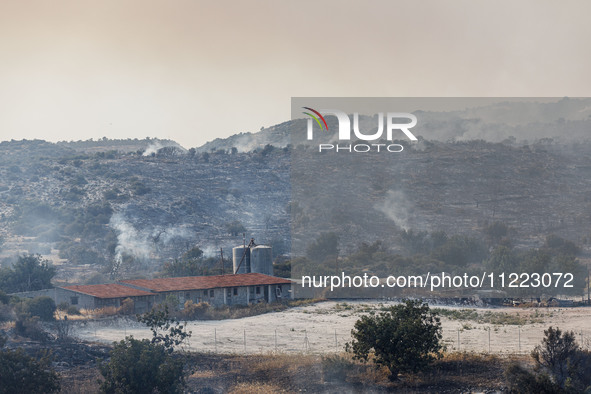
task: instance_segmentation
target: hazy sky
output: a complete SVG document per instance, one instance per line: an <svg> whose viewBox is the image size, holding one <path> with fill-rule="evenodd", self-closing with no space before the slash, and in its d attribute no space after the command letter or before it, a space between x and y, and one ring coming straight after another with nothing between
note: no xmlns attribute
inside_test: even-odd
<svg viewBox="0 0 591 394"><path fill-rule="evenodd" d="M591 23L591 1L414 0L404 1L380 0L217 1L88 0L0 0L0 140L41 138L52 141L108 137L113 138L172 138L188 148L201 145L209 140L289 120L291 96L591 96Z"/></svg>

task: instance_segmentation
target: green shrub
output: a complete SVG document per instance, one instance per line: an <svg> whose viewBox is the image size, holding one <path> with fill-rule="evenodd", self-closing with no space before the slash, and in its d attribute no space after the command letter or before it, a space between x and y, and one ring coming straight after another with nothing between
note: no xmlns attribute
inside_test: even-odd
<svg viewBox="0 0 591 394"><path fill-rule="evenodd" d="M100 371L105 380L101 383L100 390L104 393L181 393L185 384L182 360L168 353L163 345L153 344L148 339L138 340L129 337L116 344L110 354L111 358L109 362L100 365Z"/></svg>
<svg viewBox="0 0 591 394"><path fill-rule="evenodd" d="M51 367L51 359L46 355L36 359L26 355L22 349L14 350L0 350L0 394L29 393L49 393L58 392L60 388L59 376Z"/></svg>
<svg viewBox="0 0 591 394"><path fill-rule="evenodd" d="M184 309L181 312L182 317L187 320L205 319L206 315L210 308L209 304L205 302L194 303L192 300L187 300L184 305Z"/></svg>
<svg viewBox="0 0 591 394"><path fill-rule="evenodd" d="M417 300L405 300L404 303L390 307L384 312L362 316L355 324L351 333L353 340L346 344L346 350L354 354L354 358L365 362L372 360L375 364L387 367L391 371L390 380L397 380L398 372L419 372L425 370L431 362L441 357L442 346L441 341L442 336L440 320L427 304Z"/></svg>
<svg viewBox="0 0 591 394"><path fill-rule="evenodd" d="M42 296L26 300L20 304L20 313L27 314L34 317L36 316L45 321L54 321L54 314L56 310L56 305L52 298L46 296Z"/></svg>
<svg viewBox="0 0 591 394"><path fill-rule="evenodd" d="M28 315L18 315L15 324L15 333L23 337L42 342L47 342L49 339L49 335L40 327L39 323L39 317L36 316L32 317Z"/></svg>
<svg viewBox="0 0 591 394"><path fill-rule="evenodd" d="M550 378L547 374L535 374L519 365L519 364L514 363L509 366L505 372L505 377L509 385L509 389L513 392L527 394L552 394L561 393L560 389Z"/></svg>
<svg viewBox="0 0 591 394"><path fill-rule="evenodd" d="M531 355L534 360L534 370L530 371L516 364L511 365L505 372L505 376L511 389L520 393L533 393L537 394L552 393L584 393L591 392L591 352L581 349L575 340L574 332L563 332L558 328L550 327L544 331L545 336L540 345L536 346Z"/></svg>
<svg viewBox="0 0 591 394"><path fill-rule="evenodd" d="M130 315L134 313L134 309L135 309L134 305L134 301L130 298L126 298L121 302L121 306L118 309L118 314L123 315Z"/></svg>

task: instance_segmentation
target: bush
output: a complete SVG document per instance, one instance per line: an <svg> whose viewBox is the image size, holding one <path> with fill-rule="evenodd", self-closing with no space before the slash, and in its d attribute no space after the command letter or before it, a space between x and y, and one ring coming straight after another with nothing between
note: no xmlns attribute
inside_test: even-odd
<svg viewBox="0 0 591 394"><path fill-rule="evenodd" d="M130 298L126 298L121 302L121 306L118 309L118 314L123 315L130 315L134 313L134 301Z"/></svg>
<svg viewBox="0 0 591 394"><path fill-rule="evenodd" d="M102 393L151 393L155 392L162 393L181 393L185 384L182 360L169 354L164 346L152 343L148 340L137 340L129 337L116 344L110 354L111 358L109 362L100 365L100 371L105 379L101 384L100 389Z"/></svg>
<svg viewBox="0 0 591 394"><path fill-rule="evenodd" d="M22 302L19 307L19 312L22 314L26 314L34 317L38 317L44 321L54 321L54 314L56 310L56 305L52 298L45 296L40 297L36 297L32 299L28 299Z"/></svg>
<svg viewBox="0 0 591 394"><path fill-rule="evenodd" d="M142 315L137 315L137 320L142 323L146 324L153 333L152 344L162 344L168 353L172 353L175 347L180 345L191 336L191 331L187 332L186 330L186 326L181 324L178 320L170 316L168 307L166 304L158 308L154 308L150 311Z"/></svg>
<svg viewBox="0 0 591 394"><path fill-rule="evenodd" d="M1 290L0 291L0 304L8 304L10 300L10 298L6 293Z"/></svg>
<svg viewBox="0 0 591 394"><path fill-rule="evenodd" d="M551 394L560 393L560 388L555 385L547 374L534 374L516 363L514 363L509 366L505 372L505 376L509 384L509 388L511 392L527 394Z"/></svg>
<svg viewBox="0 0 591 394"><path fill-rule="evenodd" d="M591 392L591 352L582 350L575 341L574 332L563 332L558 328L550 327L544 331L545 336L540 345L536 346L531 355L534 360L534 371L529 371L517 365L511 365L505 373L509 386L522 393L544 393Z"/></svg>
<svg viewBox="0 0 591 394"><path fill-rule="evenodd" d="M79 309L77 307L73 306L69 306L66 311L65 311L67 315L81 315L81 313Z"/></svg>
<svg viewBox="0 0 591 394"><path fill-rule="evenodd" d="M405 300L402 304L393 306L377 315L373 314L361 317L356 323L351 333L354 340L346 344L346 350L354 354L354 358L366 362L371 358L375 364L386 366L390 371L390 380L396 380L399 372L419 372L425 370L433 360L441 358L442 346L440 342L442 337L440 321L436 314L430 310L428 305L417 300Z"/></svg>
<svg viewBox="0 0 591 394"><path fill-rule="evenodd" d="M563 387L568 376L569 370L575 360L579 347L575 341L573 332L565 332L563 336L562 331L558 328L549 327L549 329L544 331L545 337L542 341L542 345L537 345L532 352L532 356L536 364L536 368L548 372L554 379L557 384Z"/></svg>
<svg viewBox="0 0 591 394"><path fill-rule="evenodd" d="M13 320L15 316L13 309L10 305L0 304L0 322Z"/></svg>
<svg viewBox="0 0 591 394"><path fill-rule="evenodd" d="M51 359L46 355L38 359L27 356L21 348L15 351L11 350L4 350L0 351L0 394L27 393L52 393L60 390L59 376L51 367Z"/></svg>
<svg viewBox="0 0 591 394"><path fill-rule="evenodd" d="M226 224L226 229L228 233L232 236L238 236L242 234L247 232L247 229L241 223L237 221L236 221L231 222Z"/></svg>
<svg viewBox="0 0 591 394"><path fill-rule="evenodd" d="M174 295L170 294L168 295L167 295L163 303L165 306L174 312L179 311L180 301L178 297Z"/></svg>
<svg viewBox="0 0 591 394"><path fill-rule="evenodd" d="M209 311L210 305L205 302L200 302L196 304L191 300L187 300L184 305L184 309L181 312L182 317L187 320L204 319Z"/></svg>
<svg viewBox="0 0 591 394"><path fill-rule="evenodd" d="M40 327L39 322L39 317L36 316L32 317L28 315L18 315L15 324L15 333L23 337L42 342L47 342L50 338L48 334Z"/></svg>

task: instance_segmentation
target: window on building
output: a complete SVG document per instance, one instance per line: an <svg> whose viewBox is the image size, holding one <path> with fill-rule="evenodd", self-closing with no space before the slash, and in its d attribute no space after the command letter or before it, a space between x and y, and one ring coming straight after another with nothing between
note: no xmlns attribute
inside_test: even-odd
<svg viewBox="0 0 591 394"><path fill-rule="evenodd" d="M257 295L261 293L261 289L260 286L257 286L256 289L256 293Z"/></svg>
<svg viewBox="0 0 591 394"><path fill-rule="evenodd" d="M204 296L207 296L208 294L208 290L204 290L203 293Z"/></svg>
<svg viewBox="0 0 591 394"><path fill-rule="evenodd" d="M78 303L78 296L73 296L71 297L70 298L70 304L73 305L77 305Z"/></svg>
<svg viewBox="0 0 591 394"><path fill-rule="evenodd" d="M215 297L214 296L214 291L212 288L209 292L210 299L211 298Z"/></svg>
<svg viewBox="0 0 591 394"><path fill-rule="evenodd" d="M238 295L238 288L233 288L233 295L236 296Z"/></svg>
<svg viewBox="0 0 591 394"><path fill-rule="evenodd" d="M232 289L230 288L228 288L227 291L227 296L230 297L231 297L232 293Z"/></svg>
<svg viewBox="0 0 591 394"><path fill-rule="evenodd" d="M190 298L190 293L186 292L188 293L185 293L185 300L189 300Z"/></svg>

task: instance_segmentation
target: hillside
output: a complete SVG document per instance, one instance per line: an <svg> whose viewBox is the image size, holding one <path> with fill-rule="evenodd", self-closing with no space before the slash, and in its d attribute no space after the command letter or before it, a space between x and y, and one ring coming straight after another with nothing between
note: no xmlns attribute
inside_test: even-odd
<svg viewBox="0 0 591 394"><path fill-rule="evenodd" d="M147 272L157 270L164 260L177 257L196 244L210 254L219 253L219 246L227 249L242 243L242 234L231 236L227 230L229 224L239 221L260 242L273 243L279 251L288 241L288 217L286 211L289 195L288 156L279 150L265 153L250 152L232 155L224 152L195 155L181 152L177 149L162 148L156 154L144 156L143 152L99 151L90 145L91 153L41 141L15 141L0 143L0 206L2 254L6 259L18 252L30 252L58 256L70 265L91 265L97 271L108 272L113 265L123 262L129 272L140 270Z"/></svg>
<svg viewBox="0 0 591 394"><path fill-rule="evenodd" d="M210 256L218 256L221 247L228 258L231 247L243 243L241 226L259 243L273 244L275 255L290 254L301 257L322 232L338 234L341 257L354 252L364 243L382 241L388 251L403 254L410 250L400 231L441 232L482 238L486 228L497 221L509 226L512 246L523 249L542 247L547 236L556 235L574 242L586 251L591 238L591 161L591 143L583 138L575 144L571 140L588 129L584 101L571 100L560 113L571 118L532 126L514 113L503 134L494 134L496 141L432 138L422 136L418 145L401 142L406 148L401 154L370 153L351 156L330 153L320 155L313 149L290 141L290 133L303 131L303 121L289 121L254 134L238 135L187 150L170 140L106 140L51 143L43 141L9 141L0 143L0 262L9 265L17 253L39 253L62 265L57 280L72 282L149 275L160 270L164 262L178 257L196 245ZM537 140L506 137L520 128L551 130L556 122L564 122L579 130L564 141L548 137L550 131ZM465 112L484 119L499 108L493 106ZM441 135L448 136L451 123L439 123ZM465 122L460 112L446 115ZM493 127L483 120L479 128ZM423 130L437 129L427 124Z"/></svg>

